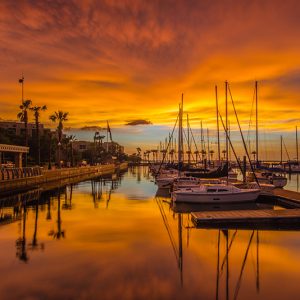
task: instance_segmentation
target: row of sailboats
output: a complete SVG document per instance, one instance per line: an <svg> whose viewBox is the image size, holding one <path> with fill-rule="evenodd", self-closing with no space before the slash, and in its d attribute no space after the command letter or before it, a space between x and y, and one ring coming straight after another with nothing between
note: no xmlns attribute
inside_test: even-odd
<svg viewBox="0 0 300 300"><path fill-rule="evenodd" d="M182 171L184 166L183 161L183 128L182 124L183 114L183 93L179 107L178 122L179 126L178 133L178 161L177 170L162 170L163 162L160 165L156 175L156 183L159 188L170 188L174 183L177 190L172 191L172 201L177 202L206 203L230 203L256 201L261 192L261 188L258 181L256 188L239 188L230 183L228 171L229 171L229 159L228 155L229 151L229 144L235 155L235 152L229 137L228 130L228 90L231 96L227 81L225 84L225 101L226 113L225 126L218 108L217 89L216 90L217 116L221 119L226 136L226 163L218 171L224 170L225 182L220 179L221 175L216 172L215 176L206 176L211 173L202 173L197 179L193 174L193 169L186 173ZM250 158L246 148L246 152L249 159L249 162L252 167ZM239 124L237 115L235 110L236 117ZM242 133L240 128L241 135L243 139ZM172 134L174 133L174 128Z"/></svg>

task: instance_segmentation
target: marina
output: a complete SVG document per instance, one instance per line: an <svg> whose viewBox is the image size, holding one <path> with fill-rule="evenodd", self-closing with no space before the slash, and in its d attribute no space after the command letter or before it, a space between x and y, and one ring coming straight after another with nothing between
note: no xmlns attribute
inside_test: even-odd
<svg viewBox="0 0 300 300"><path fill-rule="evenodd" d="M293 0L238 1L206 0L197 1L171 0L152 1L78 0L0 0L0 7L0 248L0 300L268 300L299 299L300 253L300 159L299 155L300 89L300 25L300 2Z"/></svg>
<svg viewBox="0 0 300 300"><path fill-rule="evenodd" d="M278 289L275 296L269 286L284 282L290 297L298 293L294 288L300 264L299 249L299 209L289 209L282 207L275 199L242 204L197 205L172 203L169 193L164 190L160 192L155 184L147 166L129 168L127 172L114 176L110 175L90 179L44 192L36 190L2 198L1 205L0 245L2 249L0 271L6 274L0 285L0 292L3 298L22 298L26 295L34 297L46 294L52 298L78 298L95 297L132 299L136 298L193 299L199 297L199 289L202 298L211 299L226 299L226 285L228 289L228 299L265 299L269 297L280 300L287 292ZM277 223L269 220L279 217L283 219L292 217L289 222ZM57 275L62 279L57 284L52 281ZM19 289L11 289L12 282L17 285ZM226 276L227 262L230 276ZM50 286L42 282L53 282ZM200 221L195 223L196 216ZM82 284L82 278L87 279ZM112 277L114 283L111 287Z"/></svg>

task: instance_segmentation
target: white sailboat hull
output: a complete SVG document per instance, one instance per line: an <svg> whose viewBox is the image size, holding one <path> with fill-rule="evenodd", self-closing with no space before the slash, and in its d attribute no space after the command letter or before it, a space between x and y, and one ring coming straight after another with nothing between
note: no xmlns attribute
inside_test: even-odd
<svg viewBox="0 0 300 300"><path fill-rule="evenodd" d="M252 202L256 200L260 194L261 190L253 190L249 191L243 191L240 193L223 193L225 194L217 193L213 193L203 192L205 193L197 192L191 192L189 193L185 191L177 191L172 194L174 202L178 202L199 203L235 203L248 202Z"/></svg>

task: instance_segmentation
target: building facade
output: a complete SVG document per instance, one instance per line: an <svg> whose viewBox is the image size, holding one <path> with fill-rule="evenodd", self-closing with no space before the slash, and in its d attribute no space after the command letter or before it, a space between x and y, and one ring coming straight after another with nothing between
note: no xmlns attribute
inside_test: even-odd
<svg viewBox="0 0 300 300"><path fill-rule="evenodd" d="M24 122L14 121L2 121L1 119L0 124L0 128L5 130L7 132L12 135L21 136L25 134L25 126ZM29 137L33 137L35 135L36 129L36 124L31 122L29 123L28 124L28 135ZM42 135L47 133L51 130L49 129L45 129L43 124L40 123L39 125L39 129L40 135Z"/></svg>

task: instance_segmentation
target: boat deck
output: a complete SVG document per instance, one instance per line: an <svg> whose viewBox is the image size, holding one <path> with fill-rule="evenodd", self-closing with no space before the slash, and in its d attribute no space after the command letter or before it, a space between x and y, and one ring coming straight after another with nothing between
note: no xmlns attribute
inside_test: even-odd
<svg viewBox="0 0 300 300"><path fill-rule="evenodd" d="M224 211L216 211L196 212L192 213L192 219L196 227L202 228L239 229L249 229L272 230L284 230L293 229L300 230L300 209L282 209L278 210L268 209L263 209L261 210L246 210Z"/></svg>

